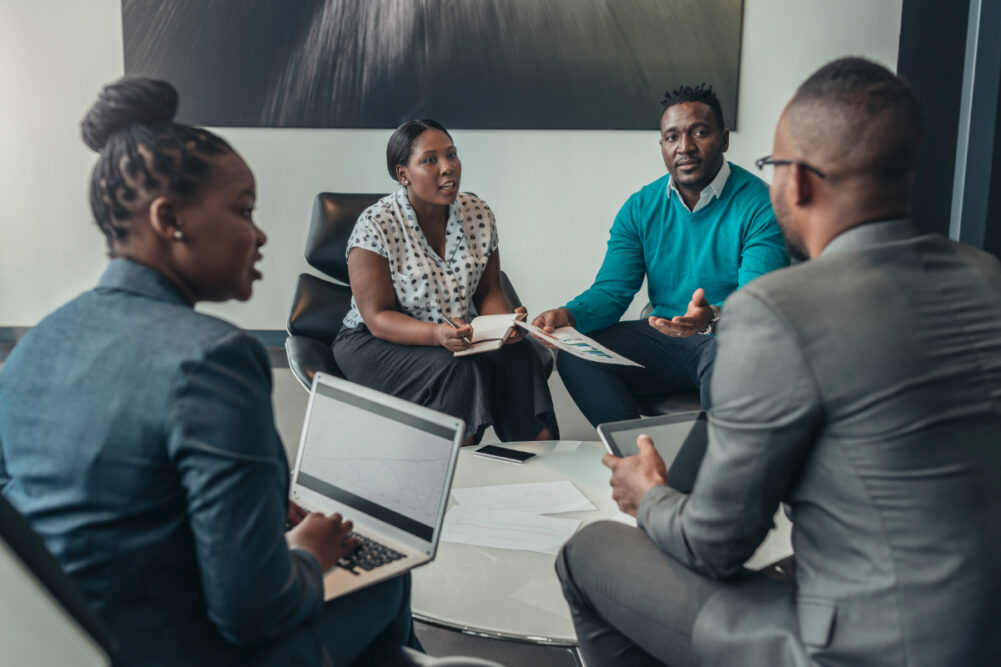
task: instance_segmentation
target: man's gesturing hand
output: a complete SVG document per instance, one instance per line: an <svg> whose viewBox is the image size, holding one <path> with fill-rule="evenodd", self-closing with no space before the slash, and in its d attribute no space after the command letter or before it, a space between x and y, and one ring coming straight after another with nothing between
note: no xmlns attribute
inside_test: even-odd
<svg viewBox="0 0 1001 667"><path fill-rule="evenodd" d="M667 470L664 462L654 447L653 441L646 434L638 436L637 442L639 449L639 455L621 458L608 453L603 457L602 463L613 471L609 482L612 489L612 496L621 511L635 517L640 503L648 491L655 486L667 484Z"/></svg>
<svg viewBox="0 0 1001 667"><path fill-rule="evenodd" d="M673 337L689 337L705 329L713 319L714 314L712 309L705 297L705 292L703 288L697 288L693 294L685 315L668 319L651 316L648 321L651 326L666 335Z"/></svg>

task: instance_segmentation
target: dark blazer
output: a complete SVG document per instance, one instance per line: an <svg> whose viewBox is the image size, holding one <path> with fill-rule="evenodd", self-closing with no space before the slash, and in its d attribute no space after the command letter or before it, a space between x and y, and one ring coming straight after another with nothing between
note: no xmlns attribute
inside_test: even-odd
<svg viewBox="0 0 1001 667"><path fill-rule="evenodd" d="M817 259L758 278L730 298L723 309L712 389L713 401L708 448L691 497L658 486L643 499L638 520L660 548L697 571L723 578L736 572L765 536L780 501L791 506L796 569L794 595L754 595L735 584L708 601L695 622L694 644L701 664L767 665L924 666L1001 664L1001 376L1001 266L993 256L936 236L919 236L907 220L859 226L837 237Z"/></svg>
<svg viewBox="0 0 1001 667"><path fill-rule="evenodd" d="M251 653L261 658L264 645L303 627L323 610L321 572L313 556L286 548L283 529L287 508L288 467L272 418L270 366L264 349L252 336L221 320L195 312L161 274L126 259L112 260L98 285L48 316L19 342L0 372L0 490L34 527L119 642L123 664L246 664L238 644L258 644ZM280 663L307 664L321 654L312 633L303 632L302 657L285 645Z"/></svg>

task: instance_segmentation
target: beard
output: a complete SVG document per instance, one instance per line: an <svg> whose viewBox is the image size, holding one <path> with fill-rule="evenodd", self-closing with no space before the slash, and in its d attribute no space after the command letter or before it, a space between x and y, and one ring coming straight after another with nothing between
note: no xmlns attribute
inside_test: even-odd
<svg viewBox="0 0 1001 667"><path fill-rule="evenodd" d="M808 254L806 252L801 246L800 244L792 240L788 237L785 237L785 241L786 251L793 264L804 262L809 260Z"/></svg>
<svg viewBox="0 0 1001 667"><path fill-rule="evenodd" d="M803 262L808 260L809 256L806 250L801 237L789 222L790 218L787 207L780 201L773 199L772 202L773 211L783 235L787 253L792 260L792 264Z"/></svg>

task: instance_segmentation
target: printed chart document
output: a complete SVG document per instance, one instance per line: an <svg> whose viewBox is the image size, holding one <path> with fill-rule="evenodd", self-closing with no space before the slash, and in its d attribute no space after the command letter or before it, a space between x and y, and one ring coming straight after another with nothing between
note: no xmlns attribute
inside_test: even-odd
<svg viewBox="0 0 1001 667"><path fill-rule="evenodd" d="M551 334L526 322L519 321L515 323L541 340L578 357L601 363L641 367L643 366L603 346L596 341L582 334L572 327L563 327L555 329Z"/></svg>
<svg viewBox="0 0 1001 667"><path fill-rule="evenodd" d="M554 482L539 482L452 489L452 494L464 508L475 508L494 511L505 511L535 514L552 514L576 511L588 511L598 509L568 479Z"/></svg>
<svg viewBox="0 0 1001 667"><path fill-rule="evenodd" d="M445 541L480 546L537 552L555 556L563 545L574 533L582 521L576 519L558 518L508 511L495 511L457 505L449 509L444 520L441 539Z"/></svg>
<svg viewBox="0 0 1001 667"><path fill-rule="evenodd" d="M503 346L504 341L514 328L516 322L525 315L517 313L506 313L491 315L482 315L474 318L470 323L473 329L473 334L470 340L471 344L467 349L454 352L454 356L458 357L481 353L499 349Z"/></svg>

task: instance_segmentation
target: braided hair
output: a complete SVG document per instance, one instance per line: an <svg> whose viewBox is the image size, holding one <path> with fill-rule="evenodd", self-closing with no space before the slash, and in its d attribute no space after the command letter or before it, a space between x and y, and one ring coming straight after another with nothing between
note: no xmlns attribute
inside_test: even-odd
<svg viewBox="0 0 1001 667"><path fill-rule="evenodd" d="M708 105L713 113L721 132L726 129L723 118L722 107L716 94L710 85L703 82L696 86L681 86L671 91L666 92L661 104L664 112L670 107L683 102L699 102Z"/></svg>
<svg viewBox="0 0 1001 667"><path fill-rule="evenodd" d="M144 77L124 77L104 87L81 123L82 138L85 144L100 156L92 172L90 187L90 202L95 221L105 236L110 252L114 253L114 245L127 239L132 226L132 219L153 197L168 194L181 199L195 198L199 186L209 179L210 165L206 158L232 151L228 143L208 130L172 122L178 106L178 93L169 82Z"/></svg>

